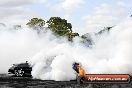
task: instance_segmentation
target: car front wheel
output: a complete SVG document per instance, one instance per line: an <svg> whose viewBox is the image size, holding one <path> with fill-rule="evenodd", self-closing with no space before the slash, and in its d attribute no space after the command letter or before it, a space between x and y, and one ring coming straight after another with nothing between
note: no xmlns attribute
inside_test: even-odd
<svg viewBox="0 0 132 88"><path fill-rule="evenodd" d="M25 73L23 69L21 68L19 69L15 69L14 72L15 76L22 77L24 74Z"/></svg>

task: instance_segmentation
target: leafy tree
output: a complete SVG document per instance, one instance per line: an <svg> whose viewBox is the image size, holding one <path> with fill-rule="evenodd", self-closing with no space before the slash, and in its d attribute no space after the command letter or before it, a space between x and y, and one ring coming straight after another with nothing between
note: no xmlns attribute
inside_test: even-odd
<svg viewBox="0 0 132 88"><path fill-rule="evenodd" d="M105 32L109 32L111 29L112 28L113 28L113 26L111 27L103 27L105 28L97 33L97 34L101 34Z"/></svg>
<svg viewBox="0 0 132 88"><path fill-rule="evenodd" d="M69 41L72 41L74 37L79 36L79 34L78 33L74 33L70 32L71 33L67 33L66 36L67 36Z"/></svg>
<svg viewBox="0 0 132 88"><path fill-rule="evenodd" d="M62 19L59 17L52 17L47 21L48 25L48 27L51 31L52 29L52 32L60 36L64 36L68 34L68 33L72 33L72 27L71 23L68 23L67 20L63 19Z"/></svg>
<svg viewBox="0 0 132 88"><path fill-rule="evenodd" d="M73 33L72 31L72 27L71 23L69 23L66 21L68 20L62 19L59 17L52 17L46 22L48 26L49 27L45 27L45 30L49 29L50 30L58 36L66 36L70 42L71 41L72 41L75 36L79 36L79 34L77 33ZM29 21L26 25L27 25L32 28L35 29L43 29L44 25L45 25L45 21L43 19L39 18L33 18L30 20Z"/></svg>
<svg viewBox="0 0 132 88"><path fill-rule="evenodd" d="M22 29L22 26L20 25L15 25L14 24L13 29L17 30Z"/></svg>
<svg viewBox="0 0 132 88"><path fill-rule="evenodd" d="M35 29L42 29L44 27L45 23L45 21L43 19L39 18L33 18L30 20L29 21L26 25L27 25L32 28Z"/></svg>
<svg viewBox="0 0 132 88"><path fill-rule="evenodd" d="M81 36L82 41L81 41L84 45L89 47L90 46L94 43L93 42L91 35L88 33L85 34Z"/></svg>

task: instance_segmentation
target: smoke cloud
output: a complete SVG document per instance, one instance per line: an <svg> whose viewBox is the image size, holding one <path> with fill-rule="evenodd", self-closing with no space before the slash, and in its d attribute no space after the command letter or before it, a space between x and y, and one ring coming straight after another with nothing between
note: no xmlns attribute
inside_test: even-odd
<svg viewBox="0 0 132 88"><path fill-rule="evenodd" d="M93 39L95 44L91 47L93 48L86 47L83 45L79 43L79 38L75 38L73 43L68 42L65 38L56 38L51 32L41 33L38 34L36 31L26 28L24 28L20 30L12 30L6 27L6 28L1 27L0 30L0 73L7 73L7 71L10 66L11 65L15 63L25 62L27 60L30 62L33 68L32 74L34 78L37 78L45 80L54 80L61 81L75 79L76 76L74 71L72 68L72 63L76 61L81 63L84 68L88 74L111 74L109 73L118 74L131 74L132 76L132 63L131 65L132 59L132 53L131 55L132 49L132 29L131 31L132 20L131 18L127 18L127 19L122 22L121 22L114 27L112 29L109 33L105 33L101 35L95 36Z"/></svg>

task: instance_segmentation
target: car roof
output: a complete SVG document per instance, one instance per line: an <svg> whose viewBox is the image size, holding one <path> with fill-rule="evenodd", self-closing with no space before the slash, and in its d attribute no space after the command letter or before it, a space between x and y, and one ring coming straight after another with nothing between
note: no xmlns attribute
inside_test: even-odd
<svg viewBox="0 0 132 88"><path fill-rule="evenodd" d="M19 67L27 67L31 66L27 63L21 63L16 65Z"/></svg>

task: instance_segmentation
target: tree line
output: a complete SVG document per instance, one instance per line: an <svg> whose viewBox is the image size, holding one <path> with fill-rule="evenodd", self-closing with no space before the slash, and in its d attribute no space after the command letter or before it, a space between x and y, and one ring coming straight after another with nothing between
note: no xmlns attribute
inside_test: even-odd
<svg viewBox="0 0 132 88"><path fill-rule="evenodd" d="M79 37L81 38L81 42L85 44L86 44L86 46L92 45L92 41L93 42L90 34L88 33L86 33L80 36L79 33L75 32L72 31L72 24L67 22L67 20L65 19L63 19L59 17L52 17L48 20L47 21L41 18L34 18L30 19L28 23L26 25L32 29L35 30L39 30L37 31L42 30L51 30L56 36L60 36L65 37L70 41L72 42L74 37L78 36ZM105 31L109 32L110 31L112 27L103 27L105 28L97 33L94 34L98 35L99 33L99 35L105 32Z"/></svg>
<svg viewBox="0 0 132 88"><path fill-rule="evenodd" d="M52 17L47 21L43 20L45 19L37 18L33 18L30 20L29 21L26 25L27 25L31 28L35 30L46 30L46 29L50 30L57 36L63 36L67 37L69 41L72 41L75 36L79 36L79 34L75 32L72 31L72 24L67 22L67 20L65 19L63 19L59 17ZM47 27L45 25L46 23Z"/></svg>

